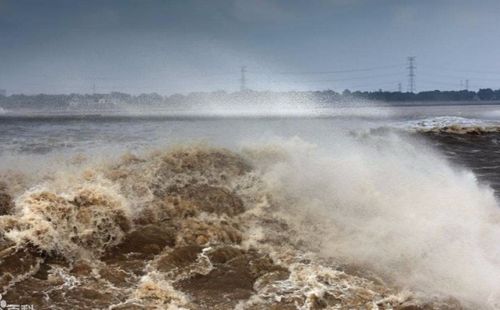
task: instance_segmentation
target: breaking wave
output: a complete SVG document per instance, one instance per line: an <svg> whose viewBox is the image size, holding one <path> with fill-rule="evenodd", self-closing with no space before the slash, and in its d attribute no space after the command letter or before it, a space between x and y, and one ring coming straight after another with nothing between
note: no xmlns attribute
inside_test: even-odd
<svg viewBox="0 0 500 310"><path fill-rule="evenodd" d="M488 121L477 119L468 118L453 116L438 116L440 117L435 117L418 120L407 121L398 123L393 127L421 132L440 133L463 134L479 135L483 134L500 132L500 123L497 121Z"/></svg>
<svg viewBox="0 0 500 310"><path fill-rule="evenodd" d="M375 134L337 135L321 146L296 138L243 146L237 151L200 145L181 146L143 154L125 154L119 160L100 165L84 157L60 167L71 166L65 173L52 171L37 177L11 172L3 176L5 184L0 187L0 292L5 300L18 304L34 304L40 308L96 308L129 309L135 308L240 309L318 309L325 308L416 309L441 308L500 309L500 212L491 189L479 185L473 173L456 167L423 143L389 132Z"/></svg>

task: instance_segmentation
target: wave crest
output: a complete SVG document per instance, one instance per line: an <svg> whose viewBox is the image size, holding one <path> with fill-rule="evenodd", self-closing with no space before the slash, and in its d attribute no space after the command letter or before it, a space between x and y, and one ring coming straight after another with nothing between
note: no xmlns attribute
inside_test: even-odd
<svg viewBox="0 0 500 310"><path fill-rule="evenodd" d="M126 154L118 162L81 171L78 175L57 174L16 196L8 214L0 216L0 268L6 271L0 278L5 299L41 307L70 305L74 308L181 307L187 308L259 309L272 307L316 309L327 307L356 308L438 307L452 309L466 306L487 308L494 304L483 302L497 288L494 277L478 283L477 279L494 274L495 255L483 250L497 240L499 230L492 224L499 216L492 193L477 187L469 174L456 171L430 151L418 156L420 146L391 135L355 142L339 136L334 145L321 147L296 139L260 146L249 146L240 153L201 145L187 146L141 156ZM426 227L437 228L445 237L426 235ZM466 246L457 251L455 245L465 242ZM469 217L466 221L454 217L464 214ZM454 260L454 264L443 265L443 261ZM439 183L440 192L432 192ZM23 260L20 267L12 262ZM398 174L387 171L398 168ZM454 283L445 285L444 278Z"/></svg>

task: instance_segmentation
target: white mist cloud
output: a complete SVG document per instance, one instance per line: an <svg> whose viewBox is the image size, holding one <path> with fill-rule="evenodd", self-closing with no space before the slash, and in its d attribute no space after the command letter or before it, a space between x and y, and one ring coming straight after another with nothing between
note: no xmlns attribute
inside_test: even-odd
<svg viewBox="0 0 500 310"><path fill-rule="evenodd" d="M463 303L477 309L499 309L500 305L500 210L490 189L479 186L472 172L454 168L445 160L422 144L394 135L369 136L359 139L350 138L337 134L333 134L318 147L296 139L275 144L274 148L285 153L281 160L269 169L268 162L264 161L265 178L273 190L273 195L282 205L286 213L307 244L320 243L323 255L335 258L345 263L373 270L397 286L424 293L428 297L435 295L456 297Z"/></svg>

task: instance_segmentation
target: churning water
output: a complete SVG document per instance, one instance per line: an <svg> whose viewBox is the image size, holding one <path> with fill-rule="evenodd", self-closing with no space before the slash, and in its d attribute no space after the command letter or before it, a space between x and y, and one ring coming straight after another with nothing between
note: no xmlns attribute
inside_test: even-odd
<svg viewBox="0 0 500 310"><path fill-rule="evenodd" d="M39 308L81 309L94 308L131 309L156 308L219 309L458 309L500 309L500 211L497 200L500 189L500 114L495 106L451 106L445 107L356 108L309 113L249 114L190 116L1 116L0 125L0 294L10 304L32 304Z"/></svg>

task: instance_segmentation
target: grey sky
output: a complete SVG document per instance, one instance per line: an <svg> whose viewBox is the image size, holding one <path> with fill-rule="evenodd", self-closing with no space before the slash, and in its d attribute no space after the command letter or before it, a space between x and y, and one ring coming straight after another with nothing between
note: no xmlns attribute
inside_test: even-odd
<svg viewBox="0 0 500 310"><path fill-rule="evenodd" d="M223 89L229 91L238 90L239 66L248 66L248 84L249 88L279 90L328 89L341 90L345 88L369 90L377 89L396 90L399 81L406 90L406 56L417 56L417 90L436 89L459 89L461 80L469 79L471 88L486 87L500 88L500 1L426 0L323 0L311 1L289 0L198 0L161 1L149 0L0 0L0 87L11 93L52 93L91 92L95 82L97 92L120 91L131 93L156 92L163 94ZM350 71L354 72L320 73L326 71Z"/></svg>

